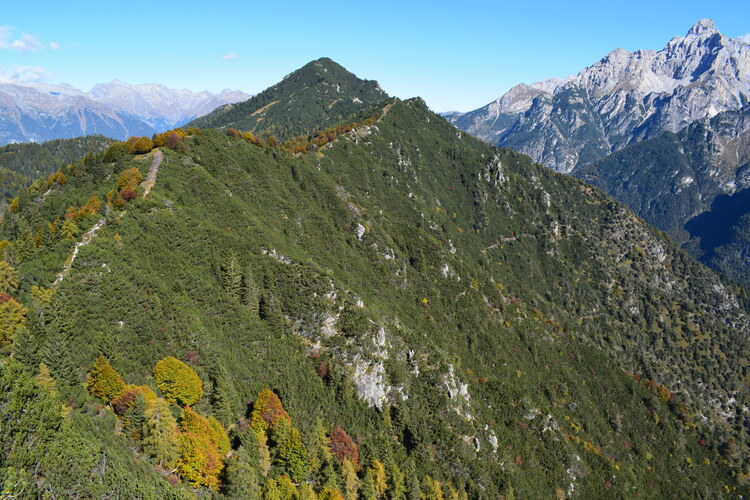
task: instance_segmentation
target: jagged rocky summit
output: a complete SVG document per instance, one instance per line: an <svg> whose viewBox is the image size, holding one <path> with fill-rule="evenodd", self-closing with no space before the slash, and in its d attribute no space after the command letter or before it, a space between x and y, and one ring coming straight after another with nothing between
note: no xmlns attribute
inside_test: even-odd
<svg viewBox="0 0 750 500"><path fill-rule="evenodd" d="M676 132L698 119L710 118L723 111L739 109L750 100L750 44L720 34L711 20L703 19L694 25L684 37L675 37L661 50L640 50L631 53L619 47L593 65L568 78L543 80L530 85L520 84L487 106L464 114L452 114L447 116L455 125L492 144L513 148L558 171L571 172L576 166L597 160L631 143L654 137L665 131Z"/></svg>

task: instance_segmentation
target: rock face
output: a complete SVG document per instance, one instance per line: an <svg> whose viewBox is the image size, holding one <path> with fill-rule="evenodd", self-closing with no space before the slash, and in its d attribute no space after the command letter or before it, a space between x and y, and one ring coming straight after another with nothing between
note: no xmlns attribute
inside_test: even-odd
<svg viewBox="0 0 750 500"><path fill-rule="evenodd" d="M67 84L55 85L10 81L0 81L0 145L17 142L40 142L54 139L99 134L118 139L124 139L132 135L148 135L181 125L222 105L244 100L251 96L240 92L226 90L219 94L204 92L196 93L186 90L172 90L157 84L130 85L118 81L97 85L88 94Z"/></svg>
<svg viewBox="0 0 750 500"><path fill-rule="evenodd" d="M513 148L558 171L569 172L577 165L592 162L631 143L656 136L665 131L677 132L692 122L706 117L710 118L723 111L738 109L750 101L750 44L738 39L731 39L719 33L712 22L704 19L695 24L684 37L675 37L661 51L641 50L631 53L619 47L595 64L564 80L553 79L515 87L497 100L482 108L463 114L454 114L447 117L458 127L493 144Z"/></svg>

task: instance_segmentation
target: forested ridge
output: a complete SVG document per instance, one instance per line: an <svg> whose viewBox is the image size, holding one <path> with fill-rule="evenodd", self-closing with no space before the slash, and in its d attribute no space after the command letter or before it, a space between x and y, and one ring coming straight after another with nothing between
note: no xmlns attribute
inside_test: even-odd
<svg viewBox="0 0 750 500"><path fill-rule="evenodd" d="M0 220L2 295L0 299L0 384L0 466L4 494L20 497L187 497L345 499L568 497L734 497L746 491L747 317L745 292L725 283L665 237L597 189L549 170L510 150L493 148L456 130L419 100L388 99L353 110L342 123L322 123L280 141L227 122L223 131L191 128L115 144L59 170L20 193ZM164 155L155 184L146 198L142 186L155 147ZM82 235L101 222L95 236L79 250L68 275L54 284Z"/></svg>

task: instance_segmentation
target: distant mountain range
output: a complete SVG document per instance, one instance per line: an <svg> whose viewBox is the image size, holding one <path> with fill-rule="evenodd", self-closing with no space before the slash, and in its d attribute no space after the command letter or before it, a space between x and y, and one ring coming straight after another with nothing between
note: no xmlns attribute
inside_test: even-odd
<svg viewBox="0 0 750 500"><path fill-rule="evenodd" d="M704 19L695 24L684 37L675 37L661 51L641 50L632 53L619 48L576 75L563 79L550 79L527 85L521 83L493 102L479 109L464 114L454 113L446 115L458 127L492 144L513 148L557 171L569 173L577 166L595 161L632 143L657 136L666 131L677 132L694 121L715 115L723 111L739 109L750 101L750 43L727 37L718 32L712 21Z"/></svg>
<svg viewBox="0 0 750 500"><path fill-rule="evenodd" d="M118 81L95 85L88 93L66 84L57 85L0 80L0 145L18 142L41 142L54 139L98 134L117 139L124 139L132 135L148 135L184 124L196 117L201 116L224 104L246 100L251 96L239 91L225 90L217 94L204 91L197 93L186 90L173 90L157 84L132 85Z"/></svg>

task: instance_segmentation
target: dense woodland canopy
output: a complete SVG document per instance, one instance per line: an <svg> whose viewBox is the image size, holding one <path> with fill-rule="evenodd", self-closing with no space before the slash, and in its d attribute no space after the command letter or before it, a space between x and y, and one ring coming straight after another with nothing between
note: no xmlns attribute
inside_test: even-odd
<svg viewBox="0 0 750 500"><path fill-rule="evenodd" d="M0 219L0 350L0 486L8 497L159 498L215 497L281 499L434 499L538 497L734 497L747 491L747 313L745 292L725 283L666 238L595 188L547 170L513 151L493 148L461 133L418 100L388 100L362 108L338 124L323 123L279 142L227 123L225 131L188 129L118 144L60 169L22 192ZM154 163L153 147L163 155L155 185L147 197L142 185Z"/></svg>

